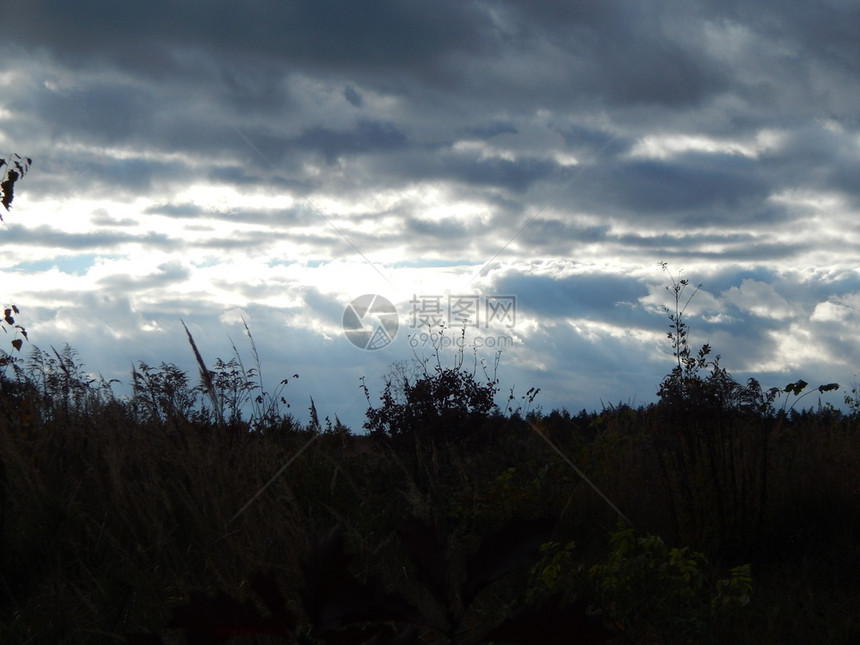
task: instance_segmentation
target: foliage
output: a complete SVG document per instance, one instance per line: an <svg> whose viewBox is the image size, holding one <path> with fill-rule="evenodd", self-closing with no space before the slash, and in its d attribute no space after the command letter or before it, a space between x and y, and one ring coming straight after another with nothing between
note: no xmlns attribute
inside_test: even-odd
<svg viewBox="0 0 860 645"><path fill-rule="evenodd" d="M689 296L684 295L690 285L689 281L670 274L667 263L661 263L661 268L669 275L671 285L665 287L673 295L673 308L663 307L669 319L669 330L667 334L676 364L658 387L658 395L662 406L703 411L731 410L760 412L766 411L778 394L776 387L764 392L756 379L750 379L745 386L737 383L726 370L719 365L720 355L709 361L711 346L706 343L694 354L689 345L689 327L685 318L686 311L693 298L703 285L699 284ZM703 376L701 371L710 368L710 374Z"/></svg>
<svg viewBox="0 0 860 645"><path fill-rule="evenodd" d="M629 630L653 630L671 642L699 643L709 631L713 621L720 618L720 613L749 603L752 584L749 564L735 567L728 578L718 580L713 588L709 588L704 571L708 564L706 556L687 547L671 548L658 536L649 534L638 537L634 529L617 530L610 538L611 550L605 563L594 565L587 572L600 606Z"/></svg>
<svg viewBox="0 0 860 645"><path fill-rule="evenodd" d="M572 540L565 543L550 541L540 544L540 551L543 555L541 560L531 568L530 573L535 582L531 593L538 594L557 593L576 588L580 586L577 580L581 565L576 554L577 544Z"/></svg>
<svg viewBox="0 0 860 645"><path fill-rule="evenodd" d="M0 187L0 203L7 211L10 210L14 195L14 189L15 183L25 175L29 170L32 163L32 159L22 157L16 153L8 157L0 157ZM0 221L2 221L2 216L0 216Z"/></svg>
<svg viewBox="0 0 860 645"><path fill-rule="evenodd" d="M110 393L111 383L86 371L75 350L67 344L59 351L52 347L50 352L43 351L36 347L32 349L28 362L28 371L32 381L36 383L43 407L51 411L50 417L54 417L61 413L66 416L74 414L87 414L93 406L98 404L103 395Z"/></svg>
<svg viewBox="0 0 860 645"><path fill-rule="evenodd" d="M194 593L188 603L174 608L170 626L186 629L189 642L220 642L234 635L275 634L299 643L336 643L349 644L412 643L432 637L436 643L489 642L560 644L573 640L582 645L598 644L615 637L600 621L587 613L587 602L561 604L556 596L539 606L527 608L474 635L466 620L480 591L535 559L537 546L552 528L552 522L517 520L484 537L478 550L467 557L458 593L452 593L454 575L449 556L432 526L415 517L409 517L400 535L417 580L441 611L441 624L434 617L438 612L418 609L399 593L386 591L383 582L375 577L357 578L350 570L353 558L346 553L342 533L335 529L317 541L303 565L304 581L299 594L306 623L290 610L274 576L260 573L251 577L250 585L270 614L264 617L250 602L243 603L220 591L213 598ZM159 636L151 635L151 642L161 643Z"/></svg>
<svg viewBox="0 0 860 645"><path fill-rule="evenodd" d="M787 394L791 394L796 397L793 403L788 409L790 413L800 400L816 391L820 394L823 393L836 390L840 387L838 383L831 383L819 385L818 387L803 394L800 393L808 386L808 383L802 379L795 382L787 384L782 391ZM783 408L784 412L788 400L787 396ZM850 405L847 397L845 403ZM820 399L819 401L819 407L822 406Z"/></svg>
<svg viewBox="0 0 860 645"><path fill-rule="evenodd" d="M429 360L420 361L418 377L410 377L403 364L385 378L383 391L380 397L381 407L374 409L366 383L362 382L362 387L369 406L364 427L373 436L395 438L414 438L419 435L432 440L447 440L467 437L479 429L495 406L494 398L498 390L498 379L490 377L484 369L485 378L482 382L477 376L477 360L473 371L467 371L463 366L462 345L454 364L449 367L442 367L438 347L435 356L435 364L428 368Z"/></svg>
<svg viewBox="0 0 860 645"><path fill-rule="evenodd" d="M163 423L170 422L175 425L185 421L206 421L206 413L198 407L199 397L198 387L189 387L188 375L174 364L161 363L158 369L140 361L137 368L132 371L132 382L133 388L132 407L141 423Z"/></svg>
<svg viewBox="0 0 860 645"><path fill-rule="evenodd" d="M850 391L845 393L843 399L844 403L848 408L851 414L856 416L856 415L860 414L860 384L857 380L857 375L855 374L851 384L851 388Z"/></svg>
<svg viewBox="0 0 860 645"><path fill-rule="evenodd" d="M700 411L731 411L774 414L773 402L783 393L793 394L796 398L790 409L801 399L812 392L800 395L809 383L801 379L782 388L773 387L765 391L756 379L750 378L745 385L739 384L719 363L719 354L710 361L711 347L706 342L694 355L689 344L689 327L685 317L688 306L703 285L699 284L688 297L684 293L690 286L689 280L674 275L669 271L667 263L661 262L661 268L670 277L670 284L665 287L673 296L673 308L663 307L669 319L669 329L667 335L676 365L660 384L658 393L662 407L674 406ZM818 386L817 391L822 393L839 389L838 382ZM701 370L710 369L710 374L703 376Z"/></svg>
<svg viewBox="0 0 860 645"><path fill-rule="evenodd" d="M14 188L15 182L22 178L29 170L33 159L20 157L17 153L7 157L0 157L0 202L6 211L10 210L14 195ZM13 314L20 314L18 309L14 304L4 309L3 321L0 325L4 333L8 333L7 325L15 331L11 344L15 350L20 351L23 343L22 338L27 340L27 333L24 327L16 323ZM0 215L0 221L3 221L2 215Z"/></svg>
<svg viewBox="0 0 860 645"><path fill-rule="evenodd" d="M27 339L28 335L26 329L21 325L17 323L13 315L17 315L20 313L18 307L14 305L11 305L4 309L3 319L0 322L0 327L5 333L9 334L9 328L14 330L13 338L10 343L16 351L20 351L23 344L23 339Z"/></svg>
<svg viewBox="0 0 860 645"><path fill-rule="evenodd" d="M714 571L704 554L687 547L668 547L660 537L652 534L641 535L632 528L619 528L609 536L609 551L590 567L584 562L585 554L580 552L575 542L548 542L541 546L542 560L531 570L536 593L553 594L573 589L586 593L605 616L613 621L630 642L683 642L700 643L719 624L724 624L750 603L752 580L749 564L737 566L711 584Z"/></svg>
<svg viewBox="0 0 860 645"><path fill-rule="evenodd" d="M789 410L808 393L800 395L808 384L802 380L765 390L753 377L744 384L738 383L720 363L720 355L710 359L711 347L706 343L694 354L690 349L689 328L684 314L701 285L688 296L689 281L671 274L664 262L660 267L671 277L667 290L673 295L673 308L664 307L669 319L668 337L676 364L658 388L659 402L651 408L656 424L651 445L659 460L660 476L675 527L672 535L681 540L719 539L727 547L750 542L759 533L766 510L773 434L779 422L775 401L783 394L796 396ZM831 383L817 387L819 393L835 390L839 384ZM780 413L785 413L787 398Z"/></svg>
<svg viewBox="0 0 860 645"><path fill-rule="evenodd" d="M281 407L290 408L283 394L289 379L282 379L274 394L270 395L265 389L255 342L246 323L245 327L257 367L246 369L236 345L231 343L235 355L228 362L218 357L211 368L207 366L188 328L184 327L198 365L200 383L192 385L186 372L172 363L163 363L157 368L140 361L132 373L133 394L131 404L135 414L143 423L169 423L175 426L185 424L215 423L256 432L276 431L280 428L294 426L292 418L281 412ZM299 374L293 374L291 378L299 378Z"/></svg>

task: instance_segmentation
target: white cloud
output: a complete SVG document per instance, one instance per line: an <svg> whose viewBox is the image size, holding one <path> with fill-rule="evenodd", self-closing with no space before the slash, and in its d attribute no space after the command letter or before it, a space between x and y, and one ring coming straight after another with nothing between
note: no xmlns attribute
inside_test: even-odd
<svg viewBox="0 0 860 645"><path fill-rule="evenodd" d="M788 318L795 314L795 309L782 296L778 294L773 285L750 279L744 279L739 286L733 287L722 294L723 298L740 309L751 313L756 316L779 320Z"/></svg>

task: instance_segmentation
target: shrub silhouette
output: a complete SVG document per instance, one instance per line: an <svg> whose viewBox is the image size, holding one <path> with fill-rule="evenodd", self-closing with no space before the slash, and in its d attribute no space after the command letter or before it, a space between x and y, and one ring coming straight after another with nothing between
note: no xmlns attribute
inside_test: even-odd
<svg viewBox="0 0 860 645"><path fill-rule="evenodd" d="M754 377L741 384L720 363L720 355L710 358L712 348L706 342L694 355L689 346L689 328L684 318L687 307L702 285L698 285L689 296L685 294L691 283L670 273L665 262L660 265L671 279L666 288L673 295L673 308L664 307L670 322L668 334L675 363L658 388L658 404L651 408L654 427L652 446L657 455L667 500L675 525L675 537L683 541L720 540L726 546L755 542L760 536L768 498L771 439L780 421L773 402L784 393L800 398L808 383L801 380L781 388L773 387L765 390ZM838 389L837 383L818 386L819 393Z"/></svg>
<svg viewBox="0 0 860 645"><path fill-rule="evenodd" d="M489 379L481 383L474 374L463 369L459 362L452 367L443 367L437 363L432 370L425 369L419 378L412 380L401 372L389 375L385 380L384 389L380 397L382 404L380 408L373 408L367 387L362 385L369 405L364 426L372 436L395 438L415 438L420 435L431 440L448 440L465 438L481 428L495 407L494 398L498 390L497 380Z"/></svg>

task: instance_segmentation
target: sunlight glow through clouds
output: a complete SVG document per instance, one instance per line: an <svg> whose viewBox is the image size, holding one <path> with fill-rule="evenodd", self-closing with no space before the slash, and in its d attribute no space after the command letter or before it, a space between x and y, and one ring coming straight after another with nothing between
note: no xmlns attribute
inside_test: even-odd
<svg viewBox="0 0 860 645"><path fill-rule="evenodd" d="M795 310L783 297L778 294L772 285L749 279L744 279L739 287L733 287L723 294L724 298L739 308L750 312L759 317L777 319L784 319L794 316Z"/></svg>
<svg viewBox="0 0 860 645"><path fill-rule="evenodd" d="M844 196L836 192L828 192L820 190L811 191L807 189L791 188L768 196L769 201L778 204L805 208L812 212L838 213L844 209L846 205Z"/></svg>
<svg viewBox="0 0 860 645"><path fill-rule="evenodd" d="M847 320L856 312L853 308L842 302L827 301L817 304L810 318L812 321L827 322L842 322Z"/></svg>
<svg viewBox="0 0 860 645"><path fill-rule="evenodd" d="M730 140L713 138L702 135L684 135L666 134L646 136L636 142L627 154L630 158L669 159L688 152L737 155L752 159L758 158L762 155L777 150L785 143L786 133L775 129L767 128L759 131L751 138Z"/></svg>
<svg viewBox="0 0 860 645"><path fill-rule="evenodd" d="M759 151L755 147L738 142L722 141L702 136L680 135L664 135L662 136L649 136L642 139L633 146L628 154L633 158L668 159L689 152L736 154L752 158L756 157Z"/></svg>
<svg viewBox="0 0 860 645"><path fill-rule="evenodd" d="M810 320L820 322L849 322L853 324L860 322L860 293L852 293L817 304L811 316Z"/></svg>
<svg viewBox="0 0 860 645"><path fill-rule="evenodd" d="M787 373L791 370L806 369L811 365L826 363L831 369L847 366L845 357L835 354L822 342L814 331L799 323L792 323L787 330L768 332L775 345L775 352L773 356L761 360L745 366L747 370L755 372L776 372Z"/></svg>
<svg viewBox="0 0 860 645"><path fill-rule="evenodd" d="M304 200L291 192L285 191L274 194L268 190L251 191L247 187L239 188L213 183L196 183L178 191L172 197L172 201L182 203L187 202L214 212L223 212L232 207L241 207L247 209L275 210L280 209L288 210L303 205Z"/></svg>

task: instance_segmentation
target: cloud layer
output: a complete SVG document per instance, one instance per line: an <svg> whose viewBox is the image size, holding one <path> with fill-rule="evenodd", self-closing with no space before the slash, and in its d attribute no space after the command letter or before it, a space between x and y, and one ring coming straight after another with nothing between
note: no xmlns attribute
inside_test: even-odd
<svg viewBox="0 0 860 645"><path fill-rule="evenodd" d="M313 396L323 416L337 414L357 429L366 406L357 384L362 375L372 387L394 362L431 350L409 324L415 296L456 297L516 296L516 323L467 329L493 362L485 338L511 338L498 373L505 387L540 387L543 407L593 408L613 401L649 402L670 366L662 306L671 303L660 261L702 286L687 309L694 342L710 342L731 372L777 386L802 378L849 383L860 361L860 346L853 332L860 313L859 203L860 141L856 107L860 102L860 11L854 3L652 3L646 8L619 2L291 2L238 4L209 0L138 3L9 1L1 8L0 145L35 160L0 231L0 256L7 300L20 306L37 345L71 343L90 367L127 381L131 361L192 363L179 320L185 320L205 354L228 357L248 321L272 382L298 371L291 400L298 411ZM392 345L372 353L354 348L342 332L343 310L352 299L367 292L385 295L401 313L401 328Z"/></svg>

